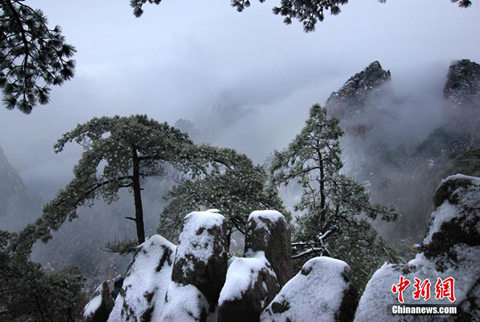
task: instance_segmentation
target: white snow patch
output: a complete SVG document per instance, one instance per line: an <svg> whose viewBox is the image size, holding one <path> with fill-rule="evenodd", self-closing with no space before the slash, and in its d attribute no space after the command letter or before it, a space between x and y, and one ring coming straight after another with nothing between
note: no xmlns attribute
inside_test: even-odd
<svg viewBox="0 0 480 322"><path fill-rule="evenodd" d="M279 212L275 210L255 210L257 211L253 211L250 215L249 214L248 221L254 220L258 228L262 228L267 229L267 228L262 219L272 222L276 222L281 220L285 221L285 217Z"/></svg>
<svg viewBox="0 0 480 322"><path fill-rule="evenodd" d="M438 232L443 224L450 221L455 218L458 214L459 210L457 206L453 205L446 201L442 205L432 212L431 216L433 220L428 233L423 242L425 244L429 244L432 240L433 235Z"/></svg>
<svg viewBox="0 0 480 322"><path fill-rule="evenodd" d="M168 288L165 299L165 304L162 312L153 312L152 321L180 321L184 322L193 321L198 321L200 318L202 310L208 312L209 305L204 295L193 285L182 285L172 281L168 284Z"/></svg>
<svg viewBox="0 0 480 322"><path fill-rule="evenodd" d="M460 174L455 174L457 175L452 175L443 180L439 186L439 187L448 181L458 179L471 181L471 185L466 188L461 186L451 193L453 194L457 194L461 196L460 204L468 208L473 209L480 209L480 200L479 196L480 184L480 177L469 176Z"/></svg>
<svg viewBox="0 0 480 322"><path fill-rule="evenodd" d="M444 201L431 215L432 221L429 232L424 240L424 244L431 243L433 235L441 229L442 224L449 222L456 217L465 215L470 216L478 216L480 209L480 178L458 174L447 177L442 182L440 186L451 180L469 180L472 184L466 187L460 186L450 193L457 196L458 196L458 204L454 205L450 204L448 201ZM464 209L469 209L469 211L465 213ZM478 230L479 226L474 228Z"/></svg>
<svg viewBox="0 0 480 322"><path fill-rule="evenodd" d="M224 216L214 211L210 211L192 212L185 217L185 221L183 229L179 239L180 241L176 251L176 258L187 258L192 255L197 259L206 263L214 255L222 255L220 254L214 254L213 251L214 243L212 235L207 230L217 226L221 227L225 219ZM190 266L184 267L184 271L194 269L192 262L187 260Z"/></svg>
<svg viewBox="0 0 480 322"><path fill-rule="evenodd" d="M342 272L349 267L345 262L328 257L317 257L311 259L305 264L300 272L284 285L279 293L261 315L261 321L325 321L335 321L335 314L339 309L343 299L344 292L349 286L342 276ZM271 309L273 302L282 303L288 303L289 309L281 313L274 313ZM302 271L310 272L306 275L302 274Z"/></svg>
<svg viewBox="0 0 480 322"><path fill-rule="evenodd" d="M102 298L103 282L95 289L94 293L94 296L87 304L84 309L84 311L83 315L84 319L88 318L96 312L100 306L102 302Z"/></svg>
<svg viewBox="0 0 480 322"><path fill-rule="evenodd" d="M458 174L448 176L447 178L443 179L440 185L444 184L443 183L452 179L466 179L471 180L474 185L480 185L480 177L471 176L460 174L456 173Z"/></svg>
<svg viewBox="0 0 480 322"><path fill-rule="evenodd" d="M125 297L119 294L115 301L114 307L109 317L108 321L112 322L121 321L135 321L139 319L145 311L154 306L154 312L162 310L167 286L171 278L172 266L166 261L163 267L157 273L157 268L161 259L164 255L164 251L168 248L171 252L169 261L173 264L175 250L175 246L160 235L154 235L149 238L143 243L137 247L137 252L128 270L123 284L122 291L125 292ZM153 294L150 303L145 296L149 294ZM126 312L124 306L127 306L129 312ZM129 311L132 310L133 314Z"/></svg>
<svg viewBox="0 0 480 322"><path fill-rule="evenodd" d="M227 271L226 280L219 297L218 303L220 307L223 302L237 299L241 299L243 295L257 280L259 272L263 269L268 270L271 275L276 276L267 259L266 259L263 251L255 253L255 257L247 258L235 258L231 263Z"/></svg>

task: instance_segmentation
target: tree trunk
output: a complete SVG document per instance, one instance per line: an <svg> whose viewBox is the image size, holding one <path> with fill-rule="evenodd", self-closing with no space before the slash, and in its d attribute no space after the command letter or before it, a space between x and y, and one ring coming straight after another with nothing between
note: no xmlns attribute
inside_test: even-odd
<svg viewBox="0 0 480 322"><path fill-rule="evenodd" d="M143 216L143 210L141 197L140 176L140 169L139 160L136 148L132 147L133 171L133 179L132 186L134 195L135 211L135 217L137 236L139 245L145 241L145 236Z"/></svg>

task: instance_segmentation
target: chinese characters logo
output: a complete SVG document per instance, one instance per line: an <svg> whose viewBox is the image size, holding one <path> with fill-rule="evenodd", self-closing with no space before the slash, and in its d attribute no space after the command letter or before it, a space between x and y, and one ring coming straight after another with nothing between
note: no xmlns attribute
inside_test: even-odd
<svg viewBox="0 0 480 322"><path fill-rule="evenodd" d="M451 277L444 279L438 278L436 282L434 287L436 300L442 300L446 297L452 304L455 300L454 289L455 280ZM422 298L426 301L430 300L431 294L431 287L432 285L429 279L426 279L422 282L419 278L414 278L414 282L413 284L414 290L412 294L414 300L419 300ZM411 282L407 279L402 276L400 276L398 284L393 284L391 290L395 294L397 294L399 303L404 303L403 292L410 286Z"/></svg>

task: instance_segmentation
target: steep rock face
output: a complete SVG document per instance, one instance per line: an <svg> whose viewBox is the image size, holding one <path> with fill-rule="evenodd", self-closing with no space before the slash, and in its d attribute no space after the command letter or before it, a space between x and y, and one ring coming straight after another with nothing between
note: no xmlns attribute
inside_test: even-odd
<svg viewBox="0 0 480 322"><path fill-rule="evenodd" d="M170 281L175 251L175 246L159 235L154 235L147 239L143 244L139 245L134 257L127 271L125 279L121 290L115 301L115 304L108 321L112 322L121 321L154 321L162 313L167 287Z"/></svg>
<svg viewBox="0 0 480 322"><path fill-rule="evenodd" d="M29 191L15 169L9 162L2 149L0 147L0 229L15 231L22 228L40 214L41 208L41 201Z"/></svg>
<svg viewBox="0 0 480 322"><path fill-rule="evenodd" d="M218 321L230 322L259 321L260 315L262 311L280 289L274 270L266 258L263 252L258 252L253 257L247 258L234 258L228 269L225 284L222 289L219 300Z"/></svg>
<svg viewBox="0 0 480 322"><path fill-rule="evenodd" d="M392 321L418 321L445 320L472 321L480 319L479 303L480 253L480 178L461 175L453 175L444 180L436 192L434 198L435 209L432 213L429 231L423 242L422 252L406 265L385 264L376 272L368 283L359 303L354 321L372 321L383 317ZM399 292L394 293L393 286L400 284L401 278L408 280L412 283L403 293L404 304L455 304L460 312L455 316L433 316L423 317L412 315L391 315L391 304L399 304ZM436 294L438 279L444 281L451 277L455 282L453 289L454 301L449 297L436 299ZM429 300L414 298L414 289L415 278L419 279L422 283L428 279L431 284L431 296ZM443 285L441 281L439 286Z"/></svg>
<svg viewBox="0 0 480 322"><path fill-rule="evenodd" d="M390 71L384 70L378 61L374 61L367 68L351 77L343 86L339 91L333 92L327 101L326 107L332 115L340 119L347 119L361 112L365 104L369 98L375 91L379 89L391 79Z"/></svg>
<svg viewBox="0 0 480 322"><path fill-rule="evenodd" d="M351 271L349 266L345 262L335 259L327 257L318 257L310 259L302 268L301 271L284 286L279 293L262 313L261 318L261 322L274 321L309 322L320 321L352 321L358 298L357 293L351 282Z"/></svg>
<svg viewBox="0 0 480 322"><path fill-rule="evenodd" d="M454 62L450 65L443 93L448 102L447 121L440 127L433 131L429 137L419 146L418 151L421 153L428 153L432 155L438 155L442 153L445 155L455 155L471 149L480 147L480 135L477 130L480 125L480 64L471 61L467 59L464 59Z"/></svg>
<svg viewBox="0 0 480 322"><path fill-rule="evenodd" d="M447 79L444 89L444 96L452 102L456 106L464 106L471 105L478 106L480 103L480 65L467 59L463 59L458 61L453 62L449 68Z"/></svg>
<svg viewBox="0 0 480 322"><path fill-rule="evenodd" d="M227 269L229 242L227 235L227 228L224 216L212 210L201 212L193 212L186 216L184 222L183 230L180 236L175 257L172 274L172 280L181 285L193 285L206 297L213 308L216 304L221 290L224 283Z"/></svg>
<svg viewBox="0 0 480 322"><path fill-rule="evenodd" d="M291 258L292 253L291 244L291 234L285 217L277 211L269 210L263 211L255 211L251 213L248 219L245 237L245 256L247 257L260 251L263 251L267 260L268 260L276 274L279 283L282 287L291 276L292 267Z"/></svg>

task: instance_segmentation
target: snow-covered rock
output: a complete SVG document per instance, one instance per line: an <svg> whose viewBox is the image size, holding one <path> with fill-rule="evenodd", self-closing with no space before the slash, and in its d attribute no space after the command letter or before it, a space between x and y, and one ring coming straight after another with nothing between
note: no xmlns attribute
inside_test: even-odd
<svg viewBox="0 0 480 322"><path fill-rule="evenodd" d="M163 309L165 296L170 280L174 258L175 246L160 235L155 235L148 238L145 242L138 246L132 262L127 271L123 286L115 301L115 305L108 319L109 322L126 321L159 321L153 317L161 315Z"/></svg>
<svg viewBox="0 0 480 322"><path fill-rule="evenodd" d="M262 313L261 317L261 321L293 322L297 321L301 322L328 321L352 321L358 299L357 293L352 284L351 279L351 269L345 262L335 259L327 257L317 257L311 259L304 265L299 273L286 283L279 293Z"/></svg>
<svg viewBox="0 0 480 322"><path fill-rule="evenodd" d="M280 289L274 270L262 252L258 252L254 257L246 258L235 258L231 263L228 269L225 284L221 291L218 303L218 321L238 322L251 321L258 321L262 311Z"/></svg>
<svg viewBox="0 0 480 322"><path fill-rule="evenodd" d="M182 322L195 321L259 321L260 314L281 288L274 267L269 262L263 249L277 248L283 254L272 252L268 253L272 260L285 265L279 269L287 277L289 272L284 263L290 264L290 233L284 216L275 211L253 212L249 220L250 245L247 251L249 258L232 258L229 267L228 254L229 243L227 226L224 217L215 210L188 213L185 219L177 247L161 236L156 235L149 238L137 248L109 317L108 322L127 321L178 321ZM91 313L98 309L100 297L95 297L87 307L86 312ZM104 294L111 299L107 285ZM99 289L95 295L99 295L103 291Z"/></svg>
<svg viewBox="0 0 480 322"><path fill-rule="evenodd" d="M262 211L255 211L250 214L247 224L245 240L245 256L249 257L261 251L264 252L266 258L273 268L281 287L292 277L292 268L291 257L292 253L291 246L291 233L287 222L284 216L276 210L264 210Z"/></svg>
<svg viewBox="0 0 480 322"><path fill-rule="evenodd" d="M433 198L435 209L431 216L430 230L423 242L423 251L428 258L432 258L441 254L448 254L450 258L455 256L451 253L451 246L458 244L464 244L472 246L476 246L480 245L480 178L461 175L453 175L444 180L436 191Z"/></svg>
<svg viewBox="0 0 480 322"><path fill-rule="evenodd" d="M360 301L355 317L355 321L375 321L381 319L392 321L414 321L451 320L456 317L460 321L471 321L480 320L479 302L480 298L480 178L461 175L453 175L443 181L434 196L434 211L432 211L430 229L421 247L423 251L407 264L403 265L384 264L372 277L368 283ZM400 304L399 292L394 293L393 285L399 285L401 279L408 280L411 284L402 292L404 304L447 304L457 306L458 312L456 316L447 315L439 316L392 315L392 304ZM422 283L428 280L431 285L427 287L431 293L428 301L424 297L414 298L416 278ZM437 284L442 287L442 281L450 277L454 279L453 291L447 292L448 297L437 299Z"/></svg>
<svg viewBox="0 0 480 322"><path fill-rule="evenodd" d="M105 281L97 287L92 296L92 298L87 304L84 309L83 316L83 321L88 322L105 322L108 318L111 311L113 307L113 300L110 295L110 291L108 285L106 281Z"/></svg>
<svg viewBox="0 0 480 322"><path fill-rule="evenodd" d="M211 307L206 297L193 285L182 285L175 282L169 282L168 289L165 298L165 303L162 311L159 315L155 314L152 319L152 321L164 321L175 322L179 321L183 322L206 321L208 317L210 321L215 319L215 312L211 312Z"/></svg>
<svg viewBox="0 0 480 322"><path fill-rule="evenodd" d="M215 211L192 212L185 217L183 229L179 239L179 243L176 251L171 280L181 285L193 285L205 296L213 308L217 303L220 292L224 283L227 269L229 242L227 235L227 229L225 217Z"/></svg>

